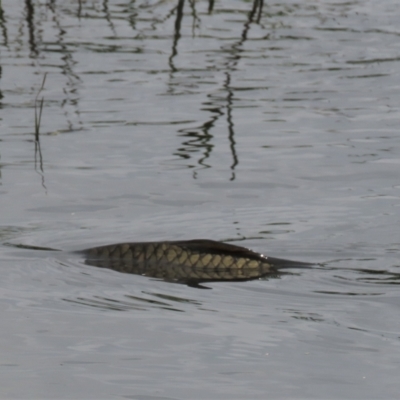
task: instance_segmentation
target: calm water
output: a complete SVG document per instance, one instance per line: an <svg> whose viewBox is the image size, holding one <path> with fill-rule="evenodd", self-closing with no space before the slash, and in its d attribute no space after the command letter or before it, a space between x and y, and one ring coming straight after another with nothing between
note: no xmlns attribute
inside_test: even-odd
<svg viewBox="0 0 400 400"><path fill-rule="evenodd" d="M312 398L397 398L400 391L400 259L400 173L400 56L399 1L305 1L283 0L272 2L228 0L213 1L64 1L2 0L0 14L0 270L1 334L0 398L58 399L115 398L145 400L177 399ZM70 251L97 245L125 241L176 240L203 238L230 241L276 257L324 263L323 267L250 282L209 283L209 291L90 267ZM34 140L34 104L45 74L43 111L38 144ZM20 245L55 248L62 252L23 249Z"/></svg>

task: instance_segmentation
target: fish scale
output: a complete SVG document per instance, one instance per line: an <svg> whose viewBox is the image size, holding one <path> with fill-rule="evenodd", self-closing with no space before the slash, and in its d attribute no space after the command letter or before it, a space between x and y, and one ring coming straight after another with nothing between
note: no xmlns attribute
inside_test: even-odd
<svg viewBox="0 0 400 400"><path fill-rule="evenodd" d="M259 278L275 272L280 268L305 266L310 264L300 263L266 257L243 247L210 240L190 240L188 241L174 241L156 242L124 243L95 247L82 251L86 258L86 264L104 268L109 268L121 272L144 275L163 279L188 282L193 281L197 282L227 280L246 280Z"/></svg>

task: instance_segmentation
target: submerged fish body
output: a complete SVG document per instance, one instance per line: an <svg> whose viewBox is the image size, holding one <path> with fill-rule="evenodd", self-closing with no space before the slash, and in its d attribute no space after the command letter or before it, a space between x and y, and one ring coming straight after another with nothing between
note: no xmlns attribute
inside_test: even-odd
<svg viewBox="0 0 400 400"><path fill-rule="evenodd" d="M255 279L275 273L279 268L304 266L308 264L266 257L243 247L210 240L190 240L188 241L173 241L130 243L122 243L91 248L83 251L86 264L99 267L112 269L120 272L150 276L170 281L195 282L245 280Z"/></svg>

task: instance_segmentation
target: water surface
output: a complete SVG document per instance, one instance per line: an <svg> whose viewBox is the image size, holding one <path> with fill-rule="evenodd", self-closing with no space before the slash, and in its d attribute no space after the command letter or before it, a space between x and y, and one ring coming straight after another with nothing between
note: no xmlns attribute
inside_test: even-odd
<svg viewBox="0 0 400 400"><path fill-rule="evenodd" d="M398 2L348 1L182 1L92 1L42 2L5 0L0 9L0 242L0 293L2 325L0 391L3 398L239 399L244 398L396 398L399 392L400 333L399 258L400 139L398 129L400 112ZM184 240L198 238L228 241L276 257L323 263L322 267L249 282L208 283L209 291L91 267L72 251L104 244L129 241ZM46 73L46 83L37 100L44 98L39 141L34 143L34 102ZM30 246L62 250L58 251L26 249Z"/></svg>

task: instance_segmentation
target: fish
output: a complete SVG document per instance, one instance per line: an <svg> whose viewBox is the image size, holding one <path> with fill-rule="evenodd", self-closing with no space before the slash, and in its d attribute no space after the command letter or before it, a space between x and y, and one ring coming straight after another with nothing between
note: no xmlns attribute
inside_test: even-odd
<svg viewBox="0 0 400 400"><path fill-rule="evenodd" d="M102 268L106 268L125 273L141 275L171 281L186 283L195 283L219 281L239 281L252 280L275 274L282 268L298 268L309 267L313 264L268 257L241 246L204 239L197 240L120 243L90 248L81 251L85 257L85 264Z"/></svg>

